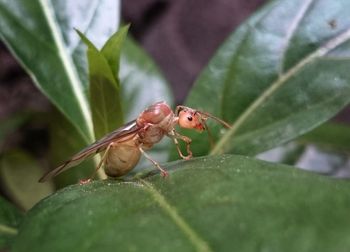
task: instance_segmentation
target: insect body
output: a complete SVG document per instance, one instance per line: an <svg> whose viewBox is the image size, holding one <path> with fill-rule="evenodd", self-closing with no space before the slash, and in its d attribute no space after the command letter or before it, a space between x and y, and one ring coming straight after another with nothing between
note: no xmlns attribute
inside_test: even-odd
<svg viewBox="0 0 350 252"><path fill-rule="evenodd" d="M169 175L161 166L146 153L152 146L160 141L165 136L170 137L174 142L178 152L181 157L186 160L192 158L192 153L190 149L191 139L178 133L175 129L175 125L185 128L195 129L201 131L208 129L206 125L206 119L211 118L221 123L226 127L230 127L227 123L209 114L183 106L176 106L175 114L165 102L158 102L148 107L140 114L136 120L130 122L107 135L81 151L60 166L44 175L39 181L43 182L78 164L87 158L103 151L105 151L93 175L89 179L81 181L82 183L89 182L99 168L104 164L105 173L110 177L119 177L124 175L134 168L139 161L142 154L155 165L161 172L162 177ZM184 155L179 148L179 140L185 141L186 145L187 155Z"/></svg>

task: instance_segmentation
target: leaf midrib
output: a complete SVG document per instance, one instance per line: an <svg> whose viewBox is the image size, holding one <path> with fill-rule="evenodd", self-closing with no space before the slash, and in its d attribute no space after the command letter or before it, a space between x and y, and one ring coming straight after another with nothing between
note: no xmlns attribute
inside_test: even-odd
<svg viewBox="0 0 350 252"><path fill-rule="evenodd" d="M190 241L196 249L197 251L206 252L210 252L212 251L206 241L199 236L192 227L188 225L186 221L180 216L176 210L176 208L171 205L167 202L165 198L157 189L153 187L151 183L146 181L142 179L140 179L141 183L144 184L146 189L151 195L158 204L159 204L160 208L164 210L173 221L185 235Z"/></svg>
<svg viewBox="0 0 350 252"><path fill-rule="evenodd" d="M87 100L83 95L83 90L82 85L77 75L75 66L72 62L72 60L63 48L64 48L64 44L63 39L57 26L57 22L55 22L54 17L54 13L50 9L50 5L47 0L39 0L39 4L41 5L44 15L45 16L49 26L51 28L53 37L58 50L60 53L58 54L63 63L64 68L66 71L67 76L71 82L73 91L75 94L80 106L79 107L81 111L87 125L88 131L88 135L87 137L91 142L94 138L93 129L89 106Z"/></svg>

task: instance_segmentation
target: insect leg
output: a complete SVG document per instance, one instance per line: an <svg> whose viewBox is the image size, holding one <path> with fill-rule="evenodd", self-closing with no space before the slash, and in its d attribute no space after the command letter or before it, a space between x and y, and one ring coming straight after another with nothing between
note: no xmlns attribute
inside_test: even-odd
<svg viewBox="0 0 350 252"><path fill-rule="evenodd" d="M159 162L157 162L150 157L142 148L140 145L139 147L138 147L141 153L151 162L161 171L161 175L164 177L168 176L168 172L162 168L161 167L158 163Z"/></svg>
<svg viewBox="0 0 350 252"><path fill-rule="evenodd" d="M80 183L81 185L89 183L93 179L97 172L102 166L105 162L109 151L110 149L114 144L115 143L110 143L106 149L106 150L103 155L98 165L94 171L90 176L88 179L83 179L79 181L79 185Z"/></svg>
<svg viewBox="0 0 350 252"><path fill-rule="evenodd" d="M168 136L173 139L174 143L181 158L186 159L184 160L189 160L193 156L192 152L190 148L190 145L192 141L192 139L188 137L182 135L178 133L174 130ZM186 143L186 146L187 156L183 155L179 146L178 139L180 139Z"/></svg>

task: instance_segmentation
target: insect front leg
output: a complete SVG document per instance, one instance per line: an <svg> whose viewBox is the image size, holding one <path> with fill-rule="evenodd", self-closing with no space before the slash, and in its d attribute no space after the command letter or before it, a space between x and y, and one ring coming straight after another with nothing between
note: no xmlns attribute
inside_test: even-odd
<svg viewBox="0 0 350 252"><path fill-rule="evenodd" d="M103 155L98 165L94 171L90 176L88 179L83 179L79 181L80 186L81 185L89 183L93 179L97 172L102 166L106 161L106 159L108 155L109 150L110 150L112 146L113 148L114 143L110 143L106 149L106 150Z"/></svg>
<svg viewBox="0 0 350 252"><path fill-rule="evenodd" d="M177 149L177 151L181 158L186 159L184 160L189 160L193 156L192 152L190 148L190 145L192 141L192 139L186 136L184 136L180 134L174 130L169 134L167 135L171 138L172 138ZM179 146L178 139L180 139L186 143L186 147L187 155L183 155L183 154Z"/></svg>
<svg viewBox="0 0 350 252"><path fill-rule="evenodd" d="M159 163L154 160L142 149L142 145L141 145L138 147L140 151L145 157L147 159L153 163L156 167L156 168L160 170L162 176L164 177L168 176L168 172L162 168L159 164Z"/></svg>

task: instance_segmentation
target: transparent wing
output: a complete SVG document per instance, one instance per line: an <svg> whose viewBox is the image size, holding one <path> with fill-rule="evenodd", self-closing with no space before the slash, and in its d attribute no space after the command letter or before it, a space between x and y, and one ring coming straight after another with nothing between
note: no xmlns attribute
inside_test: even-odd
<svg viewBox="0 0 350 252"><path fill-rule="evenodd" d="M111 142L115 142L121 139L125 140L129 140L130 138L134 137L137 132L140 128L136 123L136 119L126 124L112 132L108 134L82 150L73 156L68 160L58 167L50 171L40 178L38 182L43 182L55 176L68 169L77 165L86 159L106 149Z"/></svg>

